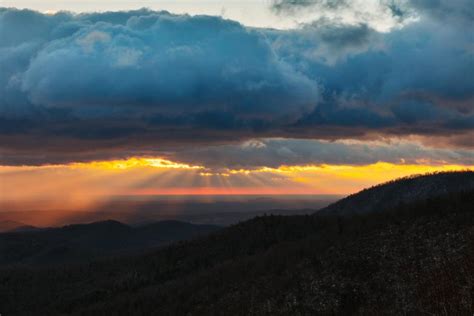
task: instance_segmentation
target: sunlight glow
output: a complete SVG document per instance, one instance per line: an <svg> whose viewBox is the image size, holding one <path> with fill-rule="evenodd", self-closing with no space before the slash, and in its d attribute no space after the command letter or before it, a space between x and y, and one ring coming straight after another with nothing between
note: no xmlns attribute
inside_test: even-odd
<svg viewBox="0 0 474 316"><path fill-rule="evenodd" d="M116 169L126 169L142 167L150 167L164 169L202 169L205 167L191 165L180 163L175 162L168 160L160 158L130 158L122 160L100 161L96 161L84 163L74 163L70 165L71 167L82 168L94 168L111 170Z"/></svg>
<svg viewBox="0 0 474 316"><path fill-rule="evenodd" d="M462 170L474 170L474 166L445 164L421 160L419 164L397 164L382 162L366 165L292 165L276 167L264 167L253 169L242 169L220 168L216 170L208 167L171 161L161 158L146 158L136 157L120 160L85 162L67 164L38 166L0 166L0 209L40 209L68 210L87 209L101 204L121 196L181 196L246 195L300 195L333 194L342 195L351 194L365 188L402 177L418 174Z"/></svg>

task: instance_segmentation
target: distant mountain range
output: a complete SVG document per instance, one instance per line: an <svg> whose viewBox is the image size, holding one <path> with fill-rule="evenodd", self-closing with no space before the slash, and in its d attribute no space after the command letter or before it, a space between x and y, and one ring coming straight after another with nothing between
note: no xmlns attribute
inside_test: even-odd
<svg viewBox="0 0 474 316"><path fill-rule="evenodd" d="M343 197L334 195L318 195L312 196L305 195L301 196L262 196L250 197L241 196L231 197L211 196L203 198L177 197L133 197L121 196L115 197L109 201L102 201L97 205L86 210L78 210L50 209L41 201L36 204L18 205L0 200L0 221L14 221L40 227L57 227L72 224L89 223L107 220L111 219L134 226L169 220L177 220L190 223L223 226L228 226L268 213L270 209L273 214L286 215L302 215L309 214L338 200Z"/></svg>
<svg viewBox="0 0 474 316"><path fill-rule="evenodd" d="M220 226L208 225L196 225L178 221L164 221L137 227L132 227L116 221L110 220L88 224L80 224L70 225L58 228L48 228L40 229L26 226L13 222L6 226L11 232L0 234L0 264L20 263L25 264L45 264L75 262L80 262L103 256L122 254L154 248L166 245L172 242L198 237L218 230Z"/></svg>
<svg viewBox="0 0 474 316"><path fill-rule="evenodd" d="M471 315L474 305L474 193L472 172L457 172L403 179L365 190L312 215L300 216L261 216L189 241L175 243L157 250L97 260L86 264L63 265L59 267L11 266L0 267L0 309L4 314L87 315L304 315L425 315ZM93 224L86 239L101 240L95 247L107 249L109 240L102 225L116 237L131 229L114 222ZM71 230L81 230L80 226Z"/></svg>
<svg viewBox="0 0 474 316"><path fill-rule="evenodd" d="M37 228L20 222L8 220L3 220L5 221L0 221L0 233L6 232L19 231L34 230Z"/></svg>

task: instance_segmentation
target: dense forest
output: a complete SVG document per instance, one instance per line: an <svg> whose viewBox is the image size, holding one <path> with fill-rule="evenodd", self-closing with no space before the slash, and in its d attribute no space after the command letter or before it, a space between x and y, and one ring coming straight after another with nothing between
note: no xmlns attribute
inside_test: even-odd
<svg viewBox="0 0 474 316"><path fill-rule="evenodd" d="M474 189L463 184L474 180L474 172L448 173L449 181L443 181L447 189L439 190L426 189L448 174L440 174L402 180L385 185L395 186L400 196L414 191L411 181L415 181L419 192L431 192L383 206L378 197L367 200L376 202L362 212L356 210L361 196L355 195L344 200L344 210L354 200L353 212L326 211L337 205L308 216L262 216L215 232L205 237L175 243L162 249L131 256L119 256L78 264L46 266L5 265L0 268L0 313L7 315L103 315L107 313L115 315L321 315L333 314L348 315L414 314L471 315L474 308ZM383 185L360 193L376 196L376 190L386 192Z"/></svg>
<svg viewBox="0 0 474 316"><path fill-rule="evenodd" d="M42 229L36 228L23 229L11 232L0 234L0 264L47 265L63 263L71 263L86 262L97 258L114 255L139 253L145 250L162 247L176 241L191 239L217 231L221 227L213 225L199 225L176 221L162 221L137 227L133 227L113 220L92 223L68 225L63 227Z"/></svg>

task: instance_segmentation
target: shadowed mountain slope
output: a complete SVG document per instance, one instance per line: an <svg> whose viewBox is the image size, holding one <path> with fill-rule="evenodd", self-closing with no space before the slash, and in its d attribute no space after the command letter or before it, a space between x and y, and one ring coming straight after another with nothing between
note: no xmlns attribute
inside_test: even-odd
<svg viewBox="0 0 474 316"><path fill-rule="evenodd" d="M134 252L166 245L172 242L188 239L210 233L221 227L210 225L197 225L176 221L163 221L134 228L116 221L109 220L87 224L80 224L70 225L59 228L53 228L22 232L12 232L0 234L0 264L22 263L27 264L48 264L85 261L97 257L121 253Z"/></svg>

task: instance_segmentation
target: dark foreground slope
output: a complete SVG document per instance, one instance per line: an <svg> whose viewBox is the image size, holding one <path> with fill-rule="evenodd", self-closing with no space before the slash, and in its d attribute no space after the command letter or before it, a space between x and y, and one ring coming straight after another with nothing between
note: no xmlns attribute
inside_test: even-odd
<svg viewBox="0 0 474 316"><path fill-rule="evenodd" d="M135 252L167 245L172 242L189 239L208 234L221 228L213 225L198 225L177 221L163 221L138 227L132 227L116 221L109 220L95 223L70 225L58 228L38 229L31 231L18 231L6 233L0 233L0 264L22 264L39 265L82 262L96 258L114 254Z"/></svg>
<svg viewBox="0 0 474 316"><path fill-rule="evenodd" d="M279 215L262 217L225 229L207 237L188 242L183 242L149 254L105 260L85 265L48 269L10 267L0 269L0 310L7 315L24 314L133 315L298 315L339 314L343 315L422 314L471 315L474 308L474 191L468 190L424 199L366 215L347 217L325 215L284 217Z"/></svg>

